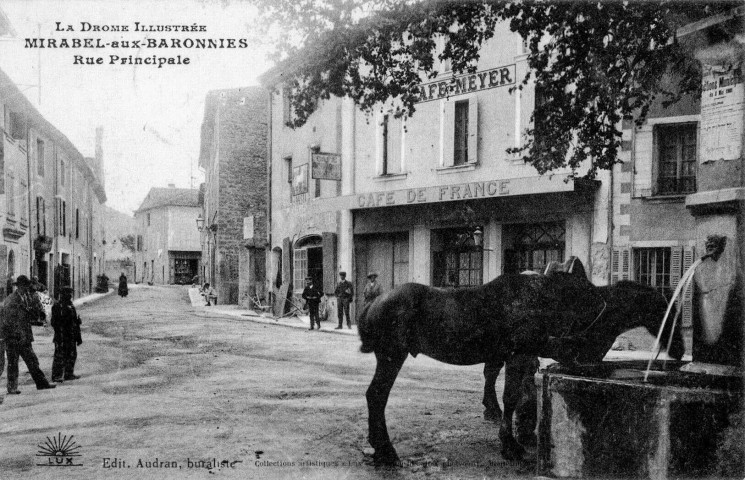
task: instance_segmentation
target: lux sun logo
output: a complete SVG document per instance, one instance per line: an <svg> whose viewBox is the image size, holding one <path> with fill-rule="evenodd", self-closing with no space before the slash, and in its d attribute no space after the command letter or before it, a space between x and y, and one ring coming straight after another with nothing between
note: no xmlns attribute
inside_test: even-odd
<svg viewBox="0 0 745 480"><path fill-rule="evenodd" d="M59 432L57 437L47 437L45 443L37 445L39 449L36 457L46 457L46 462L37 464L39 466L82 466L82 463L75 463L75 457L79 457L82 455L79 452L81 447L73 440L73 436L64 436Z"/></svg>

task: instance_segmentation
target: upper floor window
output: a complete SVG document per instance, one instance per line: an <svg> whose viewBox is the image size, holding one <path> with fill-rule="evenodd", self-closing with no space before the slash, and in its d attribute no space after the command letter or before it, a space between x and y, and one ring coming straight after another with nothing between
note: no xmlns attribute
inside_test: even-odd
<svg viewBox="0 0 745 480"><path fill-rule="evenodd" d="M696 192L697 137L697 126L694 122L685 124L659 125L655 127L655 136L657 147L658 168L657 173L657 195L683 194Z"/></svg>
<svg viewBox="0 0 745 480"><path fill-rule="evenodd" d="M37 172L38 176L44 176L45 170L45 145L43 140L37 138L36 146L37 168Z"/></svg>
<svg viewBox="0 0 745 480"><path fill-rule="evenodd" d="M76 208L75 213L75 235L76 239L79 239L80 235L80 217L79 210L80 209Z"/></svg>
<svg viewBox="0 0 745 480"><path fill-rule="evenodd" d="M465 101L457 101L455 104L455 116L454 120L455 124L454 137L454 165L463 165L467 163L468 159L468 153L469 117L468 113L469 103L466 99Z"/></svg>
<svg viewBox="0 0 745 480"><path fill-rule="evenodd" d="M397 174L402 172L402 159L403 125L402 120L393 118L391 115L386 114L381 117L379 126L378 155L378 175L384 175Z"/></svg>
<svg viewBox="0 0 745 480"><path fill-rule="evenodd" d="M150 226L151 224L151 214L149 211L147 214L147 226Z"/></svg>
<svg viewBox="0 0 745 480"><path fill-rule="evenodd" d="M441 124L442 141L441 146L441 166L445 167L460 166L477 163L478 135L478 104L476 95L466 99L455 101L449 100L443 101L443 110L444 120Z"/></svg>
<svg viewBox="0 0 745 480"><path fill-rule="evenodd" d="M10 134L13 139L26 139L26 128L24 120L21 114L13 111L9 111L8 118Z"/></svg>
<svg viewBox="0 0 745 480"><path fill-rule="evenodd" d="M45 199L40 196L36 196L36 223L37 225L36 232L38 236L46 236L46 226L45 203Z"/></svg>
<svg viewBox="0 0 745 480"><path fill-rule="evenodd" d="M65 186L66 169L64 160L60 160L60 182L61 186Z"/></svg>

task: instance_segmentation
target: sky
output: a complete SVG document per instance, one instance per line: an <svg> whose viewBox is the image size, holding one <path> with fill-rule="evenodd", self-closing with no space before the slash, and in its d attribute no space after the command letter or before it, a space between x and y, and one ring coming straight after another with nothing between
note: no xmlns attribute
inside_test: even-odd
<svg viewBox="0 0 745 480"><path fill-rule="evenodd" d="M84 156L94 156L95 127L104 127L103 148L106 192L109 206L130 214L138 207L151 187L165 187L172 183L181 188L198 187L205 177L197 166L205 96L211 90L258 85L258 77L271 67L264 47L256 42L254 13L247 3L204 0L55 0L3 0L1 7L12 24L16 39L0 39L0 66L19 86L26 96L48 120L67 136ZM37 37L56 39L98 39L102 42L160 39L248 39L248 48L223 49L135 48L25 48L25 39ZM152 57L189 57L190 65L110 65L110 55ZM207 32L135 32L135 22L145 25L204 25ZM74 65L74 56L103 57L103 65ZM94 26L128 25L129 31L83 31ZM66 31L69 24L75 31Z"/></svg>

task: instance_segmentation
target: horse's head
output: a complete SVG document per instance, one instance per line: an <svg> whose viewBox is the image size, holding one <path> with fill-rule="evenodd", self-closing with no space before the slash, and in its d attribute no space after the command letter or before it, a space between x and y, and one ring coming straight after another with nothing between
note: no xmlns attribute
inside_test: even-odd
<svg viewBox="0 0 745 480"><path fill-rule="evenodd" d="M640 326L645 327L652 336L657 337L669 303L665 296L653 287L630 281L621 281L610 288L614 308L620 317L624 331ZM685 348L680 326L680 318L673 332L672 325L676 312L676 306L672 307L661 338L661 348L665 349L669 341L670 342L670 356L679 360L685 352ZM672 341L670 341L672 331Z"/></svg>

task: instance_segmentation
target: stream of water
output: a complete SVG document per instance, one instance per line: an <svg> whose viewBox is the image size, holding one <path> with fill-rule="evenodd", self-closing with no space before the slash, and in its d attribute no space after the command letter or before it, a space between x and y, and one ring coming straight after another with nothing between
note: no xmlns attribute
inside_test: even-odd
<svg viewBox="0 0 745 480"><path fill-rule="evenodd" d="M653 355L650 357L644 377L645 383L648 379L652 364L659 354L661 337L673 306L678 298L681 298L680 307L676 311L671 328L666 352L669 352L674 330L676 328L677 322L682 310L682 301L691 285L696 267L703 261L699 258L691 265L681 278L673 294L666 311L652 350Z"/></svg>

